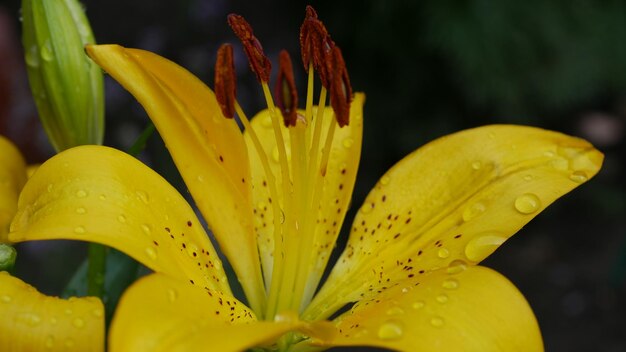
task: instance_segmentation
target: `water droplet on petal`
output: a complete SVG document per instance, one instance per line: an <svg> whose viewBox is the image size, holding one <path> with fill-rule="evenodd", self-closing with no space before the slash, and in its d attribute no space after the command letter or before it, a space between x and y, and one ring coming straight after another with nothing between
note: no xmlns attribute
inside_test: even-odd
<svg viewBox="0 0 626 352"><path fill-rule="evenodd" d="M380 179L380 183L383 185L388 185L390 182L391 178L389 176L385 175Z"/></svg>
<svg viewBox="0 0 626 352"><path fill-rule="evenodd" d="M459 284L458 280L450 278L443 281L442 286L443 288L451 290L456 289L458 288Z"/></svg>
<svg viewBox="0 0 626 352"><path fill-rule="evenodd" d="M0 302L5 303L10 303L12 299L10 296L6 295L2 295L1 297L0 295Z"/></svg>
<svg viewBox="0 0 626 352"><path fill-rule="evenodd" d="M103 310L99 308L92 310L92 314L96 317L98 317L98 318L103 316Z"/></svg>
<svg viewBox="0 0 626 352"><path fill-rule="evenodd" d="M394 315L399 315L404 313L404 310L400 307L396 306L396 307L389 308L386 312L386 314L391 316Z"/></svg>
<svg viewBox="0 0 626 352"><path fill-rule="evenodd" d="M412 308L417 310L423 308L425 305L426 304L422 301L417 301L412 304Z"/></svg>
<svg viewBox="0 0 626 352"><path fill-rule="evenodd" d="M145 204L148 204L149 202L149 197L147 193L141 190L136 192L137 197Z"/></svg>
<svg viewBox="0 0 626 352"><path fill-rule="evenodd" d="M54 184L48 184L47 188L47 192L50 193L52 192L54 186L52 185Z"/></svg>
<svg viewBox="0 0 626 352"><path fill-rule="evenodd" d="M102 194L99 196L100 201L101 200L102 201L106 200L106 195Z"/></svg>
<svg viewBox="0 0 626 352"><path fill-rule="evenodd" d="M43 60L48 61L52 61L54 57L54 54L51 42L47 39L44 44L41 48L41 56Z"/></svg>
<svg viewBox="0 0 626 352"><path fill-rule="evenodd" d="M467 269L467 265L464 261L460 260L455 260L451 262L450 263L447 269L447 273L452 275L457 274L462 272Z"/></svg>
<svg viewBox="0 0 626 352"><path fill-rule="evenodd" d="M434 317L432 318L431 318L430 322L433 327L439 328L443 326L444 324L444 319L440 317Z"/></svg>
<svg viewBox="0 0 626 352"><path fill-rule="evenodd" d="M474 161L471 165L472 169L477 170L479 170L482 166L482 162L478 161Z"/></svg>
<svg viewBox="0 0 626 352"><path fill-rule="evenodd" d="M531 181L533 178L533 176L531 175L526 175L522 178L526 181Z"/></svg>
<svg viewBox="0 0 626 352"><path fill-rule="evenodd" d="M79 198L83 198L87 196L87 192L86 191L81 189L76 192L76 196Z"/></svg>
<svg viewBox="0 0 626 352"><path fill-rule="evenodd" d="M146 235L150 235L151 233L151 229L150 225L146 224L142 224L141 226L142 230Z"/></svg>
<svg viewBox="0 0 626 352"><path fill-rule="evenodd" d="M40 63L38 49L36 45L32 45L29 49L25 54L25 60L28 66L35 68L39 66Z"/></svg>
<svg viewBox="0 0 626 352"><path fill-rule="evenodd" d="M570 180L579 183L587 182L588 178L587 174L583 171L575 171L569 176Z"/></svg>
<svg viewBox="0 0 626 352"><path fill-rule="evenodd" d="M86 231L84 227L82 226L77 226L79 227L75 227L74 232L78 234L84 234Z"/></svg>
<svg viewBox="0 0 626 352"><path fill-rule="evenodd" d="M465 255L470 261L477 262L481 261L493 252L499 246L507 239L499 234L493 233L485 233L477 236L468 242L465 248Z"/></svg>
<svg viewBox="0 0 626 352"><path fill-rule="evenodd" d="M552 151L546 151L545 153L544 151L544 156L549 157L551 158L555 156L555 153Z"/></svg>
<svg viewBox="0 0 626 352"><path fill-rule="evenodd" d="M351 148L353 146L354 142L353 138L349 137L347 138L346 138L342 141L342 145L346 148Z"/></svg>
<svg viewBox="0 0 626 352"><path fill-rule="evenodd" d="M374 207L373 203L368 203L370 202L366 203L360 208L360 212L364 214L366 214L371 213L374 208Z"/></svg>
<svg viewBox="0 0 626 352"><path fill-rule="evenodd" d="M401 338L403 334L403 330L400 324L396 322L386 322L379 327L378 332L378 338L385 340L391 340Z"/></svg>
<svg viewBox="0 0 626 352"><path fill-rule="evenodd" d="M80 207L76 208L76 213L79 214L84 214L86 213L86 209L83 207Z"/></svg>
<svg viewBox="0 0 626 352"><path fill-rule="evenodd" d="M153 260L156 260L157 258L157 254L154 248L150 247L146 247L145 252L148 257Z"/></svg>
<svg viewBox="0 0 626 352"><path fill-rule="evenodd" d="M450 254L448 249L444 248L440 248L437 253L438 257L442 259L448 258Z"/></svg>
<svg viewBox="0 0 626 352"><path fill-rule="evenodd" d="M125 216L123 215L119 215L117 218L117 220L121 223L126 223L127 220Z"/></svg>
<svg viewBox="0 0 626 352"><path fill-rule="evenodd" d="M564 171L569 169L569 164L568 160L562 158L558 158L550 161L550 166L557 170Z"/></svg>
<svg viewBox="0 0 626 352"><path fill-rule="evenodd" d="M199 176L198 174L197 179L199 182L204 182L204 176L200 175Z"/></svg>
<svg viewBox="0 0 626 352"><path fill-rule="evenodd" d="M85 323L83 319L79 318L75 318L72 323L74 327L79 328L80 328L84 327Z"/></svg>
<svg viewBox="0 0 626 352"><path fill-rule="evenodd" d="M447 295L445 294L441 294L436 297L436 301L442 304L443 304L447 303L449 299Z"/></svg>
<svg viewBox="0 0 626 352"><path fill-rule="evenodd" d="M514 205L516 210L523 214L531 214L536 212L541 208L541 203L538 197L535 194L527 193L516 198Z"/></svg>
<svg viewBox="0 0 626 352"><path fill-rule="evenodd" d="M168 300L171 302L175 302L178 297L178 292L174 289L170 288L172 289L168 289L167 293L168 295Z"/></svg>
<svg viewBox="0 0 626 352"><path fill-rule="evenodd" d="M50 335L46 337L45 342L45 347L48 349L53 349L54 345L54 337L51 335Z"/></svg>
<svg viewBox="0 0 626 352"><path fill-rule="evenodd" d="M467 222L473 219L482 214L486 210L486 206L482 203L481 202L477 202L465 208L462 215L463 220Z"/></svg>

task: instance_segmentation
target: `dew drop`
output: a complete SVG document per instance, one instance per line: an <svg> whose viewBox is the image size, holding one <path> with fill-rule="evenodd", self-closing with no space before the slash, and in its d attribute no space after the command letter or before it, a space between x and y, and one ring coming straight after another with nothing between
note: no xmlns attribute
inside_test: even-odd
<svg viewBox="0 0 626 352"><path fill-rule="evenodd" d="M436 301L442 304L443 304L447 303L449 299L447 295L445 294L441 294L436 297Z"/></svg>
<svg viewBox="0 0 626 352"><path fill-rule="evenodd" d="M396 306L396 307L389 308L386 312L387 315L391 316L395 315L399 315L404 314L404 310L400 307Z"/></svg>
<svg viewBox="0 0 626 352"><path fill-rule="evenodd" d="M444 325L444 319L440 317L436 316L438 317L435 317L431 318L430 322L433 327L440 328Z"/></svg>
<svg viewBox="0 0 626 352"><path fill-rule="evenodd" d="M514 205L516 210L523 214L531 214L537 212L541 206L541 203L538 197L535 194L527 193L516 198Z"/></svg>
<svg viewBox="0 0 626 352"><path fill-rule="evenodd" d="M48 61L52 61L54 57L54 53L53 51L51 42L47 39L41 49L41 56L43 60Z"/></svg>
<svg viewBox="0 0 626 352"><path fill-rule="evenodd" d="M74 327L79 328L83 328L85 324L84 320L80 318L75 318L72 323Z"/></svg>
<svg viewBox="0 0 626 352"><path fill-rule="evenodd" d="M272 128L272 123L271 116L269 115L265 115L261 120L261 125L264 127L268 128Z"/></svg>
<svg viewBox="0 0 626 352"><path fill-rule="evenodd" d="M74 232L78 234L84 234L86 231L84 227L83 226L79 226L74 228Z"/></svg>
<svg viewBox="0 0 626 352"><path fill-rule="evenodd" d="M478 161L474 161L471 165L472 169L477 170L481 169L482 165L482 162Z"/></svg>
<svg viewBox="0 0 626 352"><path fill-rule="evenodd" d="M395 322L386 322L379 327L378 332L378 338L385 340L391 340L401 338L403 334L402 326Z"/></svg>
<svg viewBox="0 0 626 352"><path fill-rule="evenodd" d="M550 161L549 164L552 167L557 170L564 171L569 169L569 161L563 158L558 158Z"/></svg>
<svg viewBox="0 0 626 352"><path fill-rule="evenodd" d="M199 175L198 174L197 179L199 182L204 182L205 178L203 177L205 176Z"/></svg>
<svg viewBox="0 0 626 352"><path fill-rule="evenodd" d="M106 195L102 194L99 196L100 201L101 200L102 201L106 200Z"/></svg>
<svg viewBox="0 0 626 352"><path fill-rule="evenodd" d="M443 281L442 286L442 287L446 289L453 290L458 288L459 284L458 280L450 278Z"/></svg>
<svg viewBox="0 0 626 352"><path fill-rule="evenodd" d="M446 268L447 273L452 275L457 274L462 272L467 269L467 265L464 261L460 260L455 260L451 262L450 263L447 269Z"/></svg>
<svg viewBox="0 0 626 352"><path fill-rule="evenodd" d="M150 247L146 247L145 252L148 257L153 260L156 260L157 258L157 254L154 248Z"/></svg>
<svg viewBox="0 0 626 352"><path fill-rule="evenodd" d="M492 252L506 240L506 238L496 233L483 233L474 238L468 242L465 248L465 254L468 260L475 262L481 261L491 254Z"/></svg>
<svg viewBox="0 0 626 352"><path fill-rule="evenodd" d="M371 213L374 207L372 203L366 203L360 208L360 212L364 214L366 214Z"/></svg>
<svg viewBox="0 0 626 352"><path fill-rule="evenodd" d="M39 315L32 313L26 313L22 316L23 322L24 322L29 326L33 327L39 325L41 322L41 318Z"/></svg>
<svg viewBox="0 0 626 352"><path fill-rule="evenodd" d="M65 341L65 347L70 348L72 348L75 344L74 340L71 338L67 338Z"/></svg>
<svg viewBox="0 0 626 352"><path fill-rule="evenodd" d="M426 304L422 301L417 301L412 304L412 308L418 310L424 307L425 305Z"/></svg>
<svg viewBox="0 0 626 352"><path fill-rule="evenodd" d="M86 209L83 207L80 207L76 208L76 213L79 214L84 214L86 213Z"/></svg>
<svg viewBox="0 0 626 352"><path fill-rule="evenodd" d="M385 175L380 179L380 183L383 185L387 185L389 184L391 179L390 178L389 176Z"/></svg>
<svg viewBox="0 0 626 352"><path fill-rule="evenodd" d="M87 192L86 191L81 189L76 192L76 196L79 198L83 198L87 196Z"/></svg>
<svg viewBox="0 0 626 352"><path fill-rule="evenodd" d="M45 340L45 347L48 349L53 349L54 345L54 337L52 335L48 335Z"/></svg>
<svg viewBox="0 0 626 352"><path fill-rule="evenodd" d="M54 184L48 184L47 187L47 192L50 193L52 192L54 186L52 185Z"/></svg>
<svg viewBox="0 0 626 352"><path fill-rule="evenodd" d="M36 45L32 45L29 49L25 54L25 60L28 66L35 68L36 68L40 65L38 49Z"/></svg>
<svg viewBox="0 0 626 352"><path fill-rule="evenodd" d="M569 176L570 180L571 180L577 183L582 183L587 181L588 180L588 176L587 175L584 171L575 171Z"/></svg>
<svg viewBox="0 0 626 352"><path fill-rule="evenodd" d="M103 310L98 308L93 310L92 309L92 313L94 316L99 318L103 316Z"/></svg>
<svg viewBox="0 0 626 352"><path fill-rule="evenodd" d="M124 215L119 215L117 218L117 220L121 223L126 223L127 219Z"/></svg>
<svg viewBox="0 0 626 352"><path fill-rule="evenodd" d="M148 204L149 202L149 197L147 193L141 190L136 192L137 197L145 204Z"/></svg>
<svg viewBox="0 0 626 352"><path fill-rule="evenodd" d="M465 222L467 222L473 219L482 214L486 210L486 206L482 203L481 202L477 202L465 208L463 212L462 217Z"/></svg>
<svg viewBox="0 0 626 352"><path fill-rule="evenodd" d="M174 289L170 288L167 292L168 298L169 301L173 303L173 302L177 300L178 296L178 292Z"/></svg>
<svg viewBox="0 0 626 352"><path fill-rule="evenodd" d="M444 248L440 248L437 253L438 257L442 259L448 258L450 254L448 249Z"/></svg>
<svg viewBox="0 0 626 352"><path fill-rule="evenodd" d="M150 225L146 224L142 224L141 226L142 230L146 235L150 235L152 231Z"/></svg>
<svg viewBox="0 0 626 352"><path fill-rule="evenodd" d="M552 151L547 151L542 154L545 156L551 158L555 156L555 153Z"/></svg>
<svg viewBox="0 0 626 352"><path fill-rule="evenodd" d="M353 138L349 137L347 138L346 138L342 141L342 145L346 148L351 148L353 146L354 142Z"/></svg>
<svg viewBox="0 0 626 352"><path fill-rule="evenodd" d="M529 174L530 175L526 175L522 178L526 181L531 181L533 178L533 176Z"/></svg>
<svg viewBox="0 0 626 352"><path fill-rule="evenodd" d="M1 297L0 295L0 302L6 303L10 303L12 299L10 296L6 295L2 295Z"/></svg>

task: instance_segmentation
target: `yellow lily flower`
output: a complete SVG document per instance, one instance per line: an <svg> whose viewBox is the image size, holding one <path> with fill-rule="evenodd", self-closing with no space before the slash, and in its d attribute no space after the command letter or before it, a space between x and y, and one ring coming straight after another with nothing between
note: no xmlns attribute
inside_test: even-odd
<svg viewBox="0 0 626 352"><path fill-rule="evenodd" d="M319 284L350 203L360 157L364 95L356 93L350 106L349 82L340 55L311 8L307 10L303 43L312 38L326 44L303 48L303 57L310 76L305 110L294 114L294 97L287 61L282 54L278 93L284 125L268 91L269 63L247 23L238 16L228 18L242 42L264 91L269 106L249 122L234 99L231 49L220 49L216 80L218 97L187 70L151 52L114 45L88 46L88 55L137 98L159 130L189 190L244 289L247 306L233 296L222 263L190 205L171 185L141 162L115 149L97 146L81 146L63 152L44 163L23 189L9 236L10 240L73 239L103 243L125 252L156 272L139 280L129 288L121 300L111 326L109 345L112 351L175 351L200 350L237 351L255 347L270 350L311 351L336 346L376 346L396 350L539 351L544 349L536 319L522 294L503 276L478 264L556 199L597 174L604 156L584 140L532 127L498 125L475 128L437 139L407 156L388 171L369 194L353 222L346 248L319 290ZM319 108L312 105L313 69L323 74ZM236 111L245 127L243 134L231 116ZM334 109L324 107L328 87ZM314 51L331 49L325 57Z"/></svg>
<svg viewBox="0 0 626 352"><path fill-rule="evenodd" d="M63 299L47 296L37 292L34 288L4 271L0 271L0 351L104 351L104 309L101 301L93 297ZM18 196L27 178L28 170L22 156L14 145L4 137L0 136L0 244L6 243L9 224L16 212Z"/></svg>

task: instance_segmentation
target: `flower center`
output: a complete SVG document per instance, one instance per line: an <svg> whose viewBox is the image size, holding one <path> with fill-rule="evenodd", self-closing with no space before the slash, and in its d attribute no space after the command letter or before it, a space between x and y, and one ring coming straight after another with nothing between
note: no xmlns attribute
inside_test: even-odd
<svg viewBox="0 0 626 352"><path fill-rule="evenodd" d="M308 73L308 79L305 110L303 114L298 112L298 98L291 59L286 50L280 52L279 71L274 91L276 104L269 87L271 65L251 27L241 16L232 14L228 18L229 24L242 43L252 69L261 85L266 102L276 143L274 159L279 162L280 184L270 168L268 154L237 101L232 48L229 44L222 45L218 52L215 73L215 93L223 114L226 118L233 118L236 113L241 121L261 162L269 190L274 229L273 238L273 259L271 271L265 270L265 284L268 297L264 318L271 319L285 312L301 312L309 302L319 282L310 285L311 266L317 258L314 250L316 222L321 203L329 158L336 127L348 126L352 93L346 68L341 52L331 39L313 8L309 6L300 33L301 53L304 66ZM318 73L321 83L317 109L313 107L314 91L314 72ZM333 120L324 124L324 112L328 94L334 114ZM322 133L323 125L329 125L324 138ZM281 116L286 130L281 126Z"/></svg>

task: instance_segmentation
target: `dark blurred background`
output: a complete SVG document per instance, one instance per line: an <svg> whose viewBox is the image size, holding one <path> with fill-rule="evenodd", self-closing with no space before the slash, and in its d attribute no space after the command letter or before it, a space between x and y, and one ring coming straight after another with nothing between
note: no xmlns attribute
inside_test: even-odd
<svg viewBox="0 0 626 352"><path fill-rule="evenodd" d="M363 155L353 203L359 205L380 175L405 155L434 138L466 128L493 123L529 124L587 138L607 156L602 171L593 179L546 210L483 263L505 274L526 295L538 318L548 351L626 351L626 253L624 169L626 109L626 1L525 1L449 0L413 1L356 0L350 1L320 1L312 3L344 54L354 89L367 93ZM239 99L250 116L263 106L262 94L226 21L226 14L237 11L248 19L274 63L280 49L285 48L299 62L298 33L306 3L297 1L191 0L159 2L150 0L83 1L98 42L148 49L174 60L211 84L217 47L224 42L235 43ZM53 154L37 121L36 111L28 89L20 45L19 1L0 4L0 133L10 136L22 149L30 162L39 162ZM19 248L18 275L47 293L58 294L85 254L81 243L33 243ZM118 85L106 76L107 122L106 144L127 150L148 122L143 109ZM142 157L180 189L185 190L159 138L154 135ZM300 86L304 83L302 65L295 65Z"/></svg>

